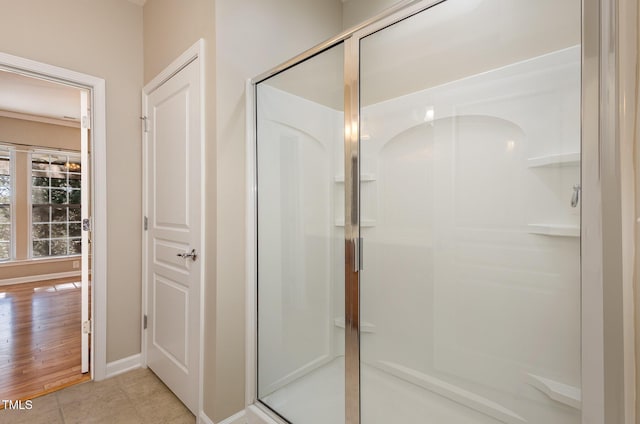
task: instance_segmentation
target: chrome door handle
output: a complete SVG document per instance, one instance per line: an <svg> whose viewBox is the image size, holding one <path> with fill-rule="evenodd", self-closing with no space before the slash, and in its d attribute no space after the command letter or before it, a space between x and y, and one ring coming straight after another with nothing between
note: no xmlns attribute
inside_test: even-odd
<svg viewBox="0 0 640 424"><path fill-rule="evenodd" d="M192 249L190 253L185 253L187 252L182 253L178 253L177 256L185 259L190 258L194 261L196 261L197 257L197 254L195 249Z"/></svg>
<svg viewBox="0 0 640 424"><path fill-rule="evenodd" d="M573 186L573 191L571 199L571 203L570 203L572 208L576 208L579 202L581 189L581 184L577 184Z"/></svg>

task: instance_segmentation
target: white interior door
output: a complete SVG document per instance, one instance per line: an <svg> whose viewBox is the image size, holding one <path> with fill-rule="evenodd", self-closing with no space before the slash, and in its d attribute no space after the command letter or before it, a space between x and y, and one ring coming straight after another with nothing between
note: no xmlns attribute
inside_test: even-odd
<svg viewBox="0 0 640 424"><path fill-rule="evenodd" d="M90 221L91 210L90 203L90 189L89 178L90 174L89 153L89 131L90 127L89 108L89 92L85 90L81 90L81 114L82 120L80 132L81 136L81 216L83 224L83 228L81 242L81 249L82 253L81 260L81 319L82 325L81 332L81 372L85 373L89 372L90 336L91 326L90 322L89 293L89 259L91 247L90 244L90 232L91 228Z"/></svg>
<svg viewBox="0 0 640 424"><path fill-rule="evenodd" d="M203 153L200 124L200 77L198 59L196 59L148 95L146 106L146 135L147 145L146 162L148 231L146 239L147 313L147 327L145 337L148 365L193 413L197 413L199 370L200 292L202 261L199 255L201 250L201 160Z"/></svg>

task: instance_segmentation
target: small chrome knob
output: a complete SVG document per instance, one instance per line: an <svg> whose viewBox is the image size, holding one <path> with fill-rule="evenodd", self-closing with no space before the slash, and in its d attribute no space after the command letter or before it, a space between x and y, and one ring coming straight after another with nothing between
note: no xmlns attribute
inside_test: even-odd
<svg viewBox="0 0 640 424"><path fill-rule="evenodd" d="M576 208L579 202L581 189L581 185L577 184L573 186L573 191L570 204L572 208Z"/></svg>

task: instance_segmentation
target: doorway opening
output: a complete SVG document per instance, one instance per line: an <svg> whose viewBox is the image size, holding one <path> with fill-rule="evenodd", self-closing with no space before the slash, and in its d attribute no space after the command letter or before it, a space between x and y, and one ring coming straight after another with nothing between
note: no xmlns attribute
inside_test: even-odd
<svg viewBox="0 0 640 424"><path fill-rule="evenodd" d="M92 153L95 145L104 148L104 81L70 71L0 53L0 90L4 94L0 103L0 248L0 332L4 341L0 369L0 394L3 399L24 400L104 375L104 354L94 351L96 335L102 340L104 320L98 319L99 331L93 331L95 303L105 304L103 285L104 279L104 241L94 245L93 239L102 240L103 234L97 235L92 221L102 222L94 212L100 208L91 198L104 195L104 178L96 178L94 170L103 170L104 157L95 162ZM99 124L93 130L91 124L97 119ZM92 103L99 107L97 115Z"/></svg>

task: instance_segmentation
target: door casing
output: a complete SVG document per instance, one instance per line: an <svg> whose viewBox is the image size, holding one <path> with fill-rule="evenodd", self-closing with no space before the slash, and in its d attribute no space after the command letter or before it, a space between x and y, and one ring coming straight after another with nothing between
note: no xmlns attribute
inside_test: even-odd
<svg viewBox="0 0 640 424"><path fill-rule="evenodd" d="M90 365L91 377L97 381L107 378L106 345L107 294L106 290L107 276L107 216L106 151L106 103L104 79L71 70L0 52L0 68L26 75L44 79L67 85L73 85L90 91L91 117L90 115L91 126L90 141L92 154L91 159L92 224L92 244L93 252L91 289L92 293L91 310L92 330L90 336Z"/></svg>

